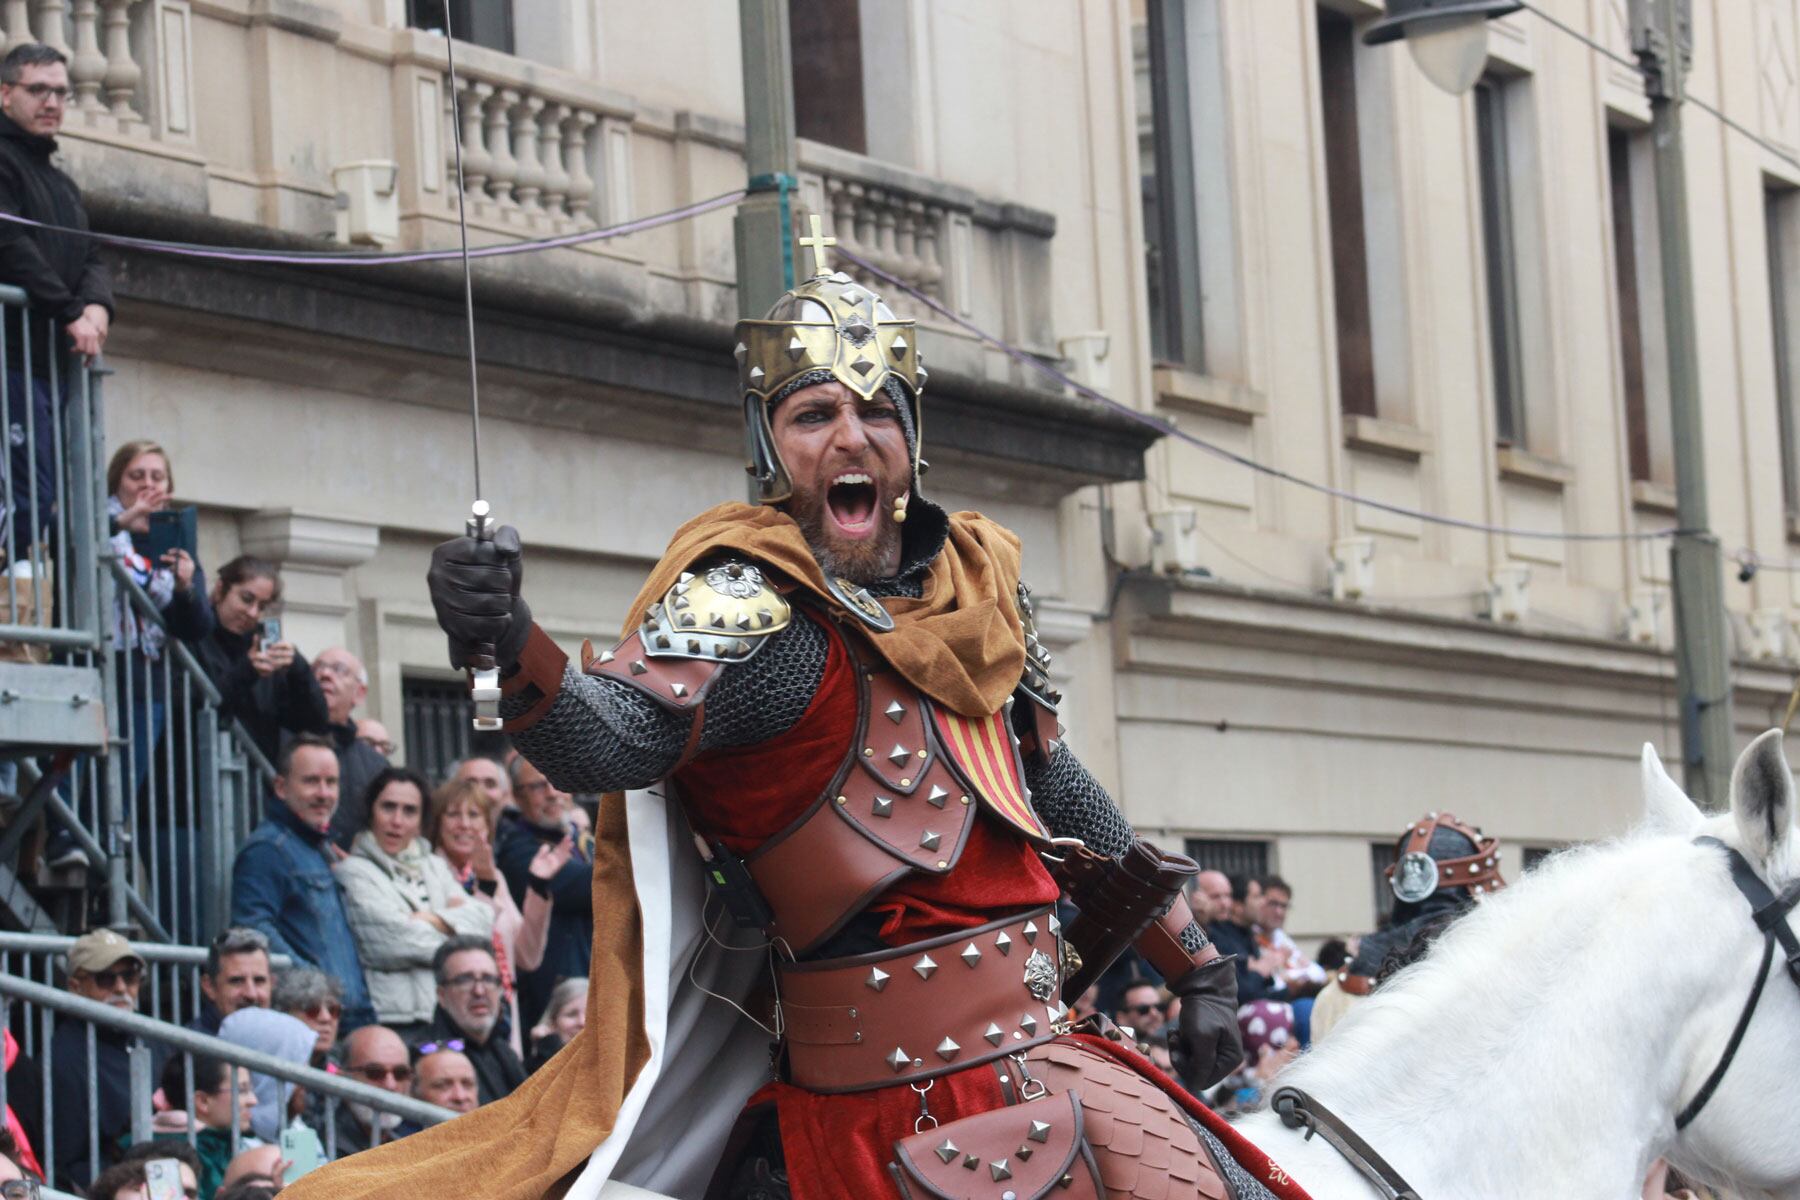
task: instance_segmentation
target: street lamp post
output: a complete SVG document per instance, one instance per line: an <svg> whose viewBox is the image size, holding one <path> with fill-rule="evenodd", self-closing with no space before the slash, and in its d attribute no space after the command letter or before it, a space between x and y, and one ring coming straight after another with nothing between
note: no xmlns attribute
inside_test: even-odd
<svg viewBox="0 0 1800 1200"><path fill-rule="evenodd" d="M1651 108L1674 464L1676 473L1679 532L1670 550L1675 627L1675 649L1685 787L1704 808L1719 809L1728 805L1733 746L1730 646L1724 606L1721 549L1709 523L1697 359L1697 342L1681 118L1686 60L1690 42L1690 0L1631 0L1633 48L1641 64ZM1479 79L1486 60L1486 21L1523 8L1522 0L1389 0L1388 14L1367 29L1365 45L1405 39L1432 82L1456 95L1466 91Z"/></svg>

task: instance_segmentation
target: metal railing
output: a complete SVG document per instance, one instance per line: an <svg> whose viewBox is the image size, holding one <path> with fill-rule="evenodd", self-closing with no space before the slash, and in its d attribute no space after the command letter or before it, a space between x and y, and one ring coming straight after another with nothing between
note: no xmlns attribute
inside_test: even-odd
<svg viewBox="0 0 1800 1200"><path fill-rule="evenodd" d="M262 817L264 786L274 768L242 728L222 717L220 692L115 551L106 499L102 370L68 360L58 323L33 316L19 288L0 286L0 429L8 433L0 464L0 793L19 796L0 833L0 903L18 926L39 932L86 927L90 892L103 892L102 921L118 929L137 927L152 942L203 943L229 919L229 872L236 848ZM37 878L16 875L40 817L51 834Z"/></svg>
<svg viewBox="0 0 1800 1200"><path fill-rule="evenodd" d="M200 1016L203 998L199 980L208 955L207 947L134 941L133 948L149 966L142 993L144 1013L182 1026ZM0 932L0 974L55 988L62 959L77 939L69 936ZM39 1049L34 1029L26 1026L19 1041L27 1054L35 1055ZM293 966L289 955L270 954L270 969L277 971Z"/></svg>
<svg viewBox="0 0 1800 1200"><path fill-rule="evenodd" d="M148 1141L152 1136L153 1098L157 1085L152 1076L152 1044L183 1056L188 1137L191 1143L199 1126L193 1104L194 1057L209 1057L290 1083L324 1099L322 1136L328 1159L337 1157L337 1113L339 1105L350 1102L425 1127L456 1117L456 1112L335 1074L296 1063L0 972L0 1027L10 1026L13 1003L27 1005L24 1024L38 1026L42 1045L49 1045L58 1021L85 1029L87 1069L76 1078L69 1063L52 1066L47 1052L37 1062L45 1118L36 1146L52 1187L74 1182L58 1160L57 1137L85 1134L85 1154L74 1161L90 1181L104 1164L103 1143ZM97 1040L101 1029L129 1036L128 1120L121 1129L104 1125L100 1115L102 1086L97 1068ZM84 1089L84 1127L59 1129L55 1117L57 1087ZM231 1089L231 1151L236 1154L242 1134L236 1087ZM7 1104L7 1079L0 1072L0 1109ZM371 1142L381 1141L380 1120L371 1122Z"/></svg>

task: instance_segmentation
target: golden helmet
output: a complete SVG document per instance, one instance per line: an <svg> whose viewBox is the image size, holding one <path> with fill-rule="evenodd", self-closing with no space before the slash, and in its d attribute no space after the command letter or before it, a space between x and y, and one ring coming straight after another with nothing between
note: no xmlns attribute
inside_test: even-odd
<svg viewBox="0 0 1800 1200"><path fill-rule="evenodd" d="M810 373L824 372L865 399L875 396L891 377L901 383L912 424L913 481L916 494L921 471L922 419L920 395L928 377L919 355L915 321L897 317L879 295L841 271L821 271L781 296L762 319L737 322L735 354L745 406L748 471L757 481L761 502L775 504L790 498L792 481L775 445L770 419L771 403L794 381Z"/></svg>

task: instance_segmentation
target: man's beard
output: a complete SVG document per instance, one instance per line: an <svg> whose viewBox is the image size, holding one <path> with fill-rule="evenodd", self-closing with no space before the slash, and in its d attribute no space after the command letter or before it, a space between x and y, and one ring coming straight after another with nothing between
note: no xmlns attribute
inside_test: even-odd
<svg viewBox="0 0 1800 1200"><path fill-rule="evenodd" d="M816 559L828 574L865 586L890 577L894 573L901 537L901 528L887 513L879 513L877 533L871 538L852 541L838 538L834 533L824 497L796 492L787 505Z"/></svg>

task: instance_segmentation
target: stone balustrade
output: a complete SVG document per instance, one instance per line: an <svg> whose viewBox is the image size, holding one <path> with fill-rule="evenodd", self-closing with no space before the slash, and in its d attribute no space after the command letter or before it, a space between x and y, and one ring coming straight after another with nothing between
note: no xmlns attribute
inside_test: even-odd
<svg viewBox="0 0 1800 1200"><path fill-rule="evenodd" d="M459 71L456 119L460 121L465 194L471 219L555 232L593 227L607 214L600 203L596 175L602 156L602 126L608 116L602 109L531 87L521 79ZM456 163L447 128L443 159L448 185L444 192L446 205L454 209ZM449 97L448 75L443 80L444 96Z"/></svg>
<svg viewBox="0 0 1800 1200"><path fill-rule="evenodd" d="M904 192L837 176L826 176L821 180L828 223L841 246L935 299L943 300L945 276L942 251L946 239L948 214L945 206ZM864 283L880 290L882 281L850 262L842 268Z"/></svg>
<svg viewBox="0 0 1800 1200"><path fill-rule="evenodd" d="M67 54L72 93L69 102L69 118L78 125L127 134L144 131L147 106L139 93L146 73L133 56L131 29L134 12L147 0L0 0L0 17L6 50L38 40Z"/></svg>

